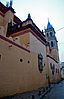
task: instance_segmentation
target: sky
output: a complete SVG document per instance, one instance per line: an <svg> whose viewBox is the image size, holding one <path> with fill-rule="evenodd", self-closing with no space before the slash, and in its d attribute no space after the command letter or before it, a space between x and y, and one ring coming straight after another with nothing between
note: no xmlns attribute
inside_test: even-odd
<svg viewBox="0 0 64 99"><path fill-rule="evenodd" d="M58 41L58 45L59 51L60 62L64 62L64 28L63 28L64 26L64 0L13 0L13 7L15 10L17 16L23 21L26 19L27 19L28 14L30 13L31 17L33 21L39 28L41 30L43 29L44 31L44 27L47 27L48 20L48 18L50 22L54 28L56 32L56 36ZM9 0L0 0L0 2L2 2L5 6L7 1L10 2L10 0ZM63 29L61 29L62 27Z"/></svg>

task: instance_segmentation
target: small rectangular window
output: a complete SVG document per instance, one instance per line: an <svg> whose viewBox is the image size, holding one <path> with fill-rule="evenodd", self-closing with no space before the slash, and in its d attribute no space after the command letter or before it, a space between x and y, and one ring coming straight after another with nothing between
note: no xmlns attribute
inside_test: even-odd
<svg viewBox="0 0 64 99"><path fill-rule="evenodd" d="M0 56L0 61L1 59L1 54Z"/></svg>
<svg viewBox="0 0 64 99"><path fill-rule="evenodd" d="M47 37L49 37L49 34L47 32Z"/></svg>
<svg viewBox="0 0 64 99"><path fill-rule="evenodd" d="M57 72L57 67L56 69L56 74Z"/></svg>
<svg viewBox="0 0 64 99"><path fill-rule="evenodd" d="M52 71L52 63L50 63L50 67Z"/></svg>

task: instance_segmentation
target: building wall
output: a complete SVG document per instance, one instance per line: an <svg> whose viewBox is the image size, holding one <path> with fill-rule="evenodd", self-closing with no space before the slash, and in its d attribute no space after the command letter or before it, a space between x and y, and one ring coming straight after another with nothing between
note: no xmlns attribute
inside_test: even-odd
<svg viewBox="0 0 64 99"><path fill-rule="evenodd" d="M4 35L6 36L8 24L12 18L12 24L13 26L13 21L14 15L10 10L6 12L4 16L4 17L0 15L0 26L3 26L4 30Z"/></svg>
<svg viewBox="0 0 64 99"><path fill-rule="evenodd" d="M55 62L54 60L48 57L47 59L48 61L48 65L49 69L48 72L51 84L52 83L54 83L55 81L55 83L60 81L61 77L60 68L60 64ZM51 62L53 67L53 63L55 65L54 74L53 76L52 71L50 64ZM57 68L57 73L56 71ZM58 71L59 69L59 73Z"/></svg>
<svg viewBox="0 0 64 99"><path fill-rule="evenodd" d="M46 70L47 66L46 65L44 66L43 71L42 73L39 72L38 65L38 54L32 53L33 52L28 52L10 43L9 42L2 39L0 39L0 97L1 97L14 94L19 93L20 93L33 90L37 89L41 87L44 87L48 85L48 80L46 78L47 68ZM22 59L22 62L20 62L20 59Z"/></svg>
<svg viewBox="0 0 64 99"><path fill-rule="evenodd" d="M5 14L4 20L4 24L6 24L6 21L8 24L8 21L9 23L12 18L12 22L13 24L14 13L9 10L9 12L8 10Z"/></svg>
<svg viewBox="0 0 64 99"><path fill-rule="evenodd" d="M23 26L27 26L25 25L32 24L33 25L31 20L27 20L27 22L25 22L21 25Z"/></svg>
<svg viewBox="0 0 64 99"><path fill-rule="evenodd" d="M61 78L64 79L64 62L61 62Z"/></svg>
<svg viewBox="0 0 64 99"><path fill-rule="evenodd" d="M3 16L0 15L0 26L3 25Z"/></svg>
<svg viewBox="0 0 64 99"><path fill-rule="evenodd" d="M26 33L22 35L20 35L20 42L22 46L28 49L30 49L30 35L28 31L27 33Z"/></svg>
<svg viewBox="0 0 64 99"><path fill-rule="evenodd" d="M25 48L31 50L29 51L33 52L37 54L41 54L40 53L43 55L43 59L47 60L46 59L46 45L44 44L39 40L41 38L39 37L38 37L35 32L33 33L31 32L34 32L30 30L32 29L27 29L22 31L21 31L11 35L13 37L13 41L19 44ZM35 34L36 36L32 35ZM17 35L16 36L16 34L17 34ZM18 39L19 39L19 40L18 41ZM39 39L38 39L38 38L39 38Z"/></svg>
<svg viewBox="0 0 64 99"><path fill-rule="evenodd" d="M47 60L46 59L46 47L42 42L41 44L41 40L40 42L31 32L30 35L30 51L31 51L38 54L41 53L43 55L43 59Z"/></svg>
<svg viewBox="0 0 64 99"><path fill-rule="evenodd" d="M61 71L61 78L64 79L64 68L62 68Z"/></svg>
<svg viewBox="0 0 64 99"><path fill-rule="evenodd" d="M14 42L24 47L24 48L26 48L26 49L30 49L30 35L29 32L27 30L25 31L26 33L24 33L24 31L17 32L16 34L20 34L20 35L18 35L16 36L13 34L13 35L11 35L12 36ZM21 34L20 33L21 33Z"/></svg>
<svg viewBox="0 0 64 99"><path fill-rule="evenodd" d="M4 37L4 27L2 26L0 26L0 35L3 35Z"/></svg>
<svg viewBox="0 0 64 99"><path fill-rule="evenodd" d="M10 40L6 40L5 37L3 38L5 39L1 39L4 37L0 38L0 97L12 95L18 93L26 92L29 91L37 89L41 87L49 86L48 85L48 80L47 75L49 75L51 83L52 82L56 82L60 80L60 73L57 73L55 72L53 77L49 64L50 66L50 63L55 64L55 71L57 67L57 69L60 69L59 64L58 64L53 60L51 58L47 58L46 53L47 55L46 48L45 44L43 44L44 41L39 38L41 37L37 37L37 35L30 29L25 29L27 30L20 31L21 35L14 36L15 34L12 35L13 39L12 40L12 42L16 42L12 44ZM9 23L12 18L12 24L13 26L13 21L14 15L11 11L7 11L9 12L6 12L5 16L3 18L0 14L0 25L1 29L0 30L0 34L4 33L5 34L3 35L6 36L8 23ZM41 74L38 68L38 54L40 54L41 53L43 57L43 70ZM31 21L27 21L27 22L22 25L23 26L27 26L25 25L31 24L33 25ZM53 53L50 55L53 55L54 52L55 57L57 57L57 53L56 55L55 51L50 52ZM50 53L49 49L47 49L49 53ZM11 39L12 38L7 38L7 39ZM18 34L17 32L16 34ZM18 43L18 47L17 45ZM1 37L1 34L0 36Z"/></svg>
<svg viewBox="0 0 64 99"><path fill-rule="evenodd" d="M51 51L51 55L58 61L59 61L59 54L57 50L58 49L52 49Z"/></svg>

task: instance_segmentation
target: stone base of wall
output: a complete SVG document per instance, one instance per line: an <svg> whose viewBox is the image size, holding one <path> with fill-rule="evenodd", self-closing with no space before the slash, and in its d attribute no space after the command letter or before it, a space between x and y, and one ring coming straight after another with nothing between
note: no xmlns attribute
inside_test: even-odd
<svg viewBox="0 0 64 99"><path fill-rule="evenodd" d="M57 83L53 83L55 84L51 84L48 86L43 88L39 88L39 89L27 92L17 94L5 97L0 98L1 99L42 99L45 95L47 93L52 89L50 88L53 88ZM61 79L58 83L60 83L62 81Z"/></svg>
<svg viewBox="0 0 64 99"><path fill-rule="evenodd" d="M0 99L40 99L40 96L41 98L44 94L45 96L45 94L50 88L51 87L48 87L44 88L39 88L39 89L28 92L17 94L14 95L1 98Z"/></svg>

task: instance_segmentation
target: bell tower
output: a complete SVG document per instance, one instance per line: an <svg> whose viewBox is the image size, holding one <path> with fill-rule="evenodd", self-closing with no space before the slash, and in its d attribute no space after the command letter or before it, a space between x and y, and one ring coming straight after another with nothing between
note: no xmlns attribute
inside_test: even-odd
<svg viewBox="0 0 64 99"><path fill-rule="evenodd" d="M55 35L56 33L53 27L50 23L48 19L47 29L46 27L45 31L46 41L48 42L50 50L51 50L51 54L55 59L59 61L58 48L58 43L57 39Z"/></svg>

